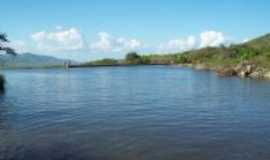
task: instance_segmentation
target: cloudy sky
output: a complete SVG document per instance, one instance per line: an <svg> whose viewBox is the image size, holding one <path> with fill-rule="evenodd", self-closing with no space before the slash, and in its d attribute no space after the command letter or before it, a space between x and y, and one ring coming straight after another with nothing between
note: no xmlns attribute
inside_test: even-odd
<svg viewBox="0 0 270 160"><path fill-rule="evenodd" d="M189 50L209 46L217 46L221 44L239 43L270 32L270 10L269 12L270 1L262 0L181 0L89 0L1 0L0 8L1 12L0 17L2 23L0 25L0 32L6 32L13 43L9 44L21 52L30 52L64 58L74 59L82 61L107 57L120 58L124 56L126 52L133 51L144 53L158 52L163 53Z"/></svg>

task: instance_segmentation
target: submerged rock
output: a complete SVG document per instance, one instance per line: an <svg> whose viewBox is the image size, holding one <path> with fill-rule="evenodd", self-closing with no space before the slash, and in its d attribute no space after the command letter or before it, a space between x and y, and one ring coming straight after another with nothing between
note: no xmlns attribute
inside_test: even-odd
<svg viewBox="0 0 270 160"><path fill-rule="evenodd" d="M237 72L232 68L223 68L218 70L217 69L217 74L222 77L226 77L235 76L237 75Z"/></svg>
<svg viewBox="0 0 270 160"><path fill-rule="evenodd" d="M196 64L195 66L194 64L194 69L199 70L209 70L209 67L205 66L207 65L201 64Z"/></svg>

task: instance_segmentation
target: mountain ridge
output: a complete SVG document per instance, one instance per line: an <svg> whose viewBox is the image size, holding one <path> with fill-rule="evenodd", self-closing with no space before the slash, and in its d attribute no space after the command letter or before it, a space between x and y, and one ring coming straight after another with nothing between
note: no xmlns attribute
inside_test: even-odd
<svg viewBox="0 0 270 160"><path fill-rule="evenodd" d="M16 68L33 67L31 68L40 67L47 67L60 66L64 66L64 63L70 60L65 59L62 59L51 56L35 54L33 53L28 52L20 54L14 56L3 54L0 55L0 67L7 68ZM74 62L73 60L72 62Z"/></svg>

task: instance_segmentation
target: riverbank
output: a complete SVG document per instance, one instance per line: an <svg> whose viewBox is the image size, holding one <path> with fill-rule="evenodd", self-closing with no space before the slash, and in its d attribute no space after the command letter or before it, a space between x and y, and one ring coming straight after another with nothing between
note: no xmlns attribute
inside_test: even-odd
<svg viewBox="0 0 270 160"><path fill-rule="evenodd" d="M241 78L246 78L259 79L270 80L270 71L269 69L258 66L257 65L250 62L246 61L233 66L225 66L227 67L221 66L210 66L206 64L179 64L176 66L182 67L186 67L191 68L197 70L207 70L215 72L218 76L224 77L228 77L237 76Z"/></svg>
<svg viewBox="0 0 270 160"><path fill-rule="evenodd" d="M208 47L195 50L188 51L181 53L171 54L169 58L171 62L176 65L193 68L200 70L210 70L216 72L220 76L224 77L231 76L237 76L243 78L263 79L270 80L270 33L260 37L252 40L245 43L238 44L234 44L227 46L222 45L218 47Z"/></svg>
<svg viewBox="0 0 270 160"><path fill-rule="evenodd" d="M173 53L160 54L156 53L148 54L139 54L135 52L129 52L124 59L120 59L106 58L104 59L86 62L78 65L74 65L68 66L69 68L102 67L112 67L148 65L176 65L188 67L200 70L208 70L215 71L218 75L223 77L230 76L238 76L242 78L266 79L270 79L270 33L260 37L244 43L232 44L227 46L223 45L212 47L208 47L191 50L183 52Z"/></svg>

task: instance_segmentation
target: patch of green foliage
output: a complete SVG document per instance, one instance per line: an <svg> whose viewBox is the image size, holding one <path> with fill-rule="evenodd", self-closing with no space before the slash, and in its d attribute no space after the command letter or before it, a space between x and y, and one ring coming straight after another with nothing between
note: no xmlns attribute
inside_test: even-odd
<svg viewBox="0 0 270 160"><path fill-rule="evenodd" d="M117 65L118 64L118 60L107 58L104 59L95 61L94 61L90 64L94 65Z"/></svg>
<svg viewBox="0 0 270 160"><path fill-rule="evenodd" d="M158 55L153 55L143 56L144 62L152 64L156 63L163 64L203 64L210 67L229 66L233 66L240 63L244 61L248 61L257 65L269 68L270 66L269 62L270 60L270 34L269 34L262 37L243 44L234 45L228 46L221 45L218 47L208 47L195 50L187 51L182 53L178 53Z"/></svg>
<svg viewBox="0 0 270 160"><path fill-rule="evenodd" d="M142 56L143 64L151 64L149 65L154 64L172 64L176 63L177 58L176 56L178 55L172 54L152 54L150 55L144 55Z"/></svg>
<svg viewBox="0 0 270 160"><path fill-rule="evenodd" d="M243 44L233 45L227 47L223 45L222 45L218 47L209 47L177 54L176 57L176 63L185 64L185 63L198 64L204 64L211 67L226 66L232 66L240 63L244 61L248 61L255 64L259 66L267 67L267 69L270 65L269 66L270 54L270 35L268 35ZM263 45L260 44L263 43Z"/></svg>
<svg viewBox="0 0 270 160"><path fill-rule="evenodd" d="M131 52L127 54L125 59L125 63L128 64L132 65L141 64L143 63L143 60L141 56L136 53L138 52Z"/></svg>
<svg viewBox="0 0 270 160"><path fill-rule="evenodd" d="M229 66L234 66L244 61L248 61L255 64L259 66L270 68L270 34L258 38L243 44L233 45L228 46L222 45L218 47L208 47L179 53L163 54L148 54L140 55L135 52L131 52L127 54L125 60L121 61L122 62L116 60L110 59L106 59L94 62L91 62L91 64L108 64L112 65L117 64L125 64L129 65L146 64L148 65L157 64L203 64L211 68Z"/></svg>

